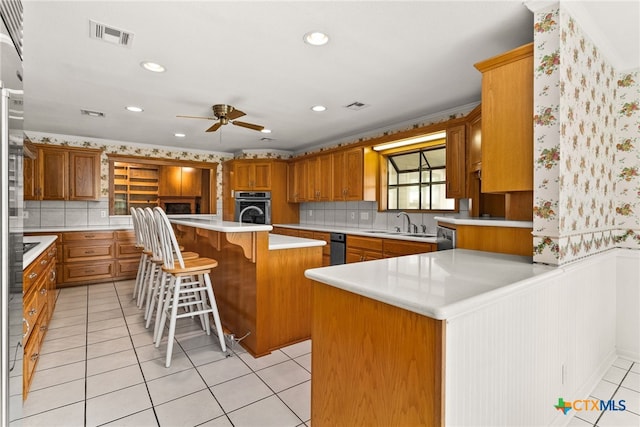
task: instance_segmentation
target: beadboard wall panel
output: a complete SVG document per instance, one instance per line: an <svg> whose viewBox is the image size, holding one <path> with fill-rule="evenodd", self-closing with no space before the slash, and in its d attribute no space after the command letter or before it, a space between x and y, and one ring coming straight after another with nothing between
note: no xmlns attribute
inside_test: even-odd
<svg viewBox="0 0 640 427"><path fill-rule="evenodd" d="M453 426L463 425L520 426L543 425L564 425L569 419L553 407L559 397L569 400L585 398L616 357L616 288L617 250L593 256L566 266L541 277L518 293L501 299L479 310L449 320L447 324L446 347L446 424Z"/></svg>

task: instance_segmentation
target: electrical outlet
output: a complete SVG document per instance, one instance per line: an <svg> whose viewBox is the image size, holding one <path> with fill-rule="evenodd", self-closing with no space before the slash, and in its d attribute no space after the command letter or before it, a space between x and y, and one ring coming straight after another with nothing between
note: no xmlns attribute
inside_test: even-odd
<svg viewBox="0 0 640 427"><path fill-rule="evenodd" d="M313 217L313 211L311 210L308 211L308 216L311 217Z"/></svg>
<svg viewBox="0 0 640 427"><path fill-rule="evenodd" d="M351 212L350 215L351 219L354 220L355 220L355 212Z"/></svg>
<svg viewBox="0 0 640 427"><path fill-rule="evenodd" d="M106 218L107 214L107 211L105 210L101 210L100 213L101 218Z"/></svg>

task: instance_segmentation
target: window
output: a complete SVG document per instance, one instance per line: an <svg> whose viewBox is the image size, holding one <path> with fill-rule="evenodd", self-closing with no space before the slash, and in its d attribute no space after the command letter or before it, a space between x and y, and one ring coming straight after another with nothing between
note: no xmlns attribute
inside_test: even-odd
<svg viewBox="0 0 640 427"><path fill-rule="evenodd" d="M446 145L438 145L407 152L396 153L387 157L387 190L388 194L387 203L387 209L416 210L456 210L455 199L446 199Z"/></svg>

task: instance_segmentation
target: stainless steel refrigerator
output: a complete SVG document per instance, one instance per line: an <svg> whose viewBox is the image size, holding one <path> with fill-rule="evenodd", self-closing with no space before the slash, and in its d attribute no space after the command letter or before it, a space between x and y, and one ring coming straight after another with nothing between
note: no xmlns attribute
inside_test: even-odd
<svg viewBox="0 0 640 427"><path fill-rule="evenodd" d="M22 346L23 328L27 327L22 315L22 267L23 245L22 237L23 191L23 143L22 48L22 3L14 0L1 0L0 5L0 15L2 19L0 27L0 77L1 99L0 126L0 180L1 239L0 248L1 288L0 306L1 314L1 372L2 389L0 393L2 417L0 421L0 426L8 426L10 421L21 418L22 396L22 368L23 350Z"/></svg>

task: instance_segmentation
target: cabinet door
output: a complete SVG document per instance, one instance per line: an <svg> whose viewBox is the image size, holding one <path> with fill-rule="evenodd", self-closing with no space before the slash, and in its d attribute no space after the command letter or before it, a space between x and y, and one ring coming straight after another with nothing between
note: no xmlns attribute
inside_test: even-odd
<svg viewBox="0 0 640 427"><path fill-rule="evenodd" d="M239 161L234 164L234 190L251 190L252 188L251 184L252 180L252 166L253 165Z"/></svg>
<svg viewBox="0 0 640 427"><path fill-rule="evenodd" d="M358 201L364 199L363 192L364 163L363 152L361 148L347 150L344 154L344 174L342 183L344 190L344 200L351 201Z"/></svg>
<svg viewBox="0 0 640 427"><path fill-rule="evenodd" d="M446 134L446 197L458 199L466 197L466 154L465 125L463 124L447 129Z"/></svg>
<svg viewBox="0 0 640 427"><path fill-rule="evenodd" d="M331 200L332 186L332 159L330 154L326 154L317 157L315 184L317 195L317 200L322 201L327 201Z"/></svg>
<svg viewBox="0 0 640 427"><path fill-rule="evenodd" d="M42 179L42 200L65 200L69 197L67 195L68 181L68 156L66 152L62 150L43 148L40 151L40 171Z"/></svg>
<svg viewBox="0 0 640 427"><path fill-rule="evenodd" d="M202 193L202 170L190 167L181 167L181 195L184 196L197 197L201 197Z"/></svg>
<svg viewBox="0 0 640 427"><path fill-rule="evenodd" d="M182 168L179 166L162 166L161 171L161 176L159 190L160 196L181 196L181 183L182 179L181 176Z"/></svg>
<svg viewBox="0 0 640 427"><path fill-rule="evenodd" d="M98 200L100 195L100 153L89 153L69 152L69 173L70 189L69 200Z"/></svg>
<svg viewBox="0 0 640 427"><path fill-rule="evenodd" d="M469 172L475 172L481 170L481 165L482 161L481 154L481 116L480 114L468 123L468 133L467 137L468 145L468 157Z"/></svg>
<svg viewBox="0 0 640 427"><path fill-rule="evenodd" d="M301 202L309 200L309 196L307 191L308 171L308 163L305 161L295 161L294 178L294 182L295 202Z"/></svg>
<svg viewBox="0 0 640 427"><path fill-rule="evenodd" d="M493 193L533 191L533 44L529 44L475 65L482 73L482 192Z"/></svg>
<svg viewBox="0 0 640 427"><path fill-rule="evenodd" d="M270 190L272 186L271 179L271 163L264 162L266 163L255 163L253 166L253 179L252 183L253 185L252 189L260 191L261 190Z"/></svg>
<svg viewBox="0 0 640 427"><path fill-rule="evenodd" d="M23 166L23 184L24 192L23 194L24 200L40 200L39 163L38 158L32 159L33 158L24 157Z"/></svg>

